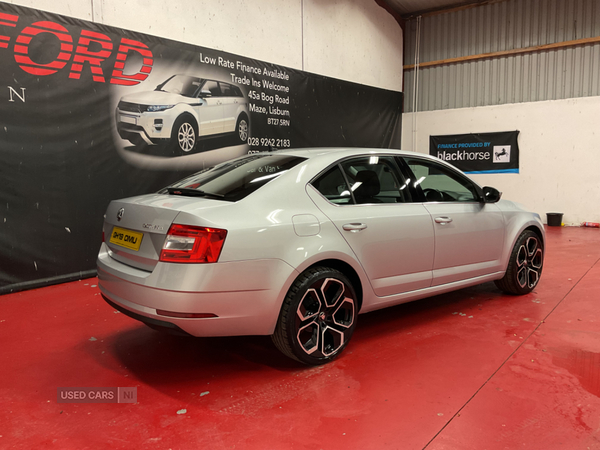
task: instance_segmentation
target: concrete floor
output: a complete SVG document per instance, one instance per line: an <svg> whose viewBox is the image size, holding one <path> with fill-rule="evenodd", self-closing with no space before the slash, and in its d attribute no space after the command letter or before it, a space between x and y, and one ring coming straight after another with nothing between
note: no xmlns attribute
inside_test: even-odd
<svg viewBox="0 0 600 450"><path fill-rule="evenodd" d="M600 230L579 228L549 228L544 274L536 292L520 298L501 294L492 283L360 316L357 331L343 356L331 364L315 368L303 367L281 355L266 337L192 339L162 335L110 308L99 296L95 278L0 297L0 449L359 449L497 450L504 449L600 449ZM57 387L137 387L137 404L57 403Z"/></svg>

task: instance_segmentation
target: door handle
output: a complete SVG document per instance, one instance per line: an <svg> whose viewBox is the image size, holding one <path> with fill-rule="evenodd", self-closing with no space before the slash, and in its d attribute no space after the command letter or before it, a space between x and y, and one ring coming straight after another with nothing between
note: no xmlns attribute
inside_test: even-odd
<svg viewBox="0 0 600 450"><path fill-rule="evenodd" d="M367 225L363 223L349 223L343 225L342 228L346 231L354 232L358 232L363 230L367 228Z"/></svg>
<svg viewBox="0 0 600 450"><path fill-rule="evenodd" d="M444 225L452 222L452 219L448 217L438 217L434 219L436 223L438 223L442 225Z"/></svg>

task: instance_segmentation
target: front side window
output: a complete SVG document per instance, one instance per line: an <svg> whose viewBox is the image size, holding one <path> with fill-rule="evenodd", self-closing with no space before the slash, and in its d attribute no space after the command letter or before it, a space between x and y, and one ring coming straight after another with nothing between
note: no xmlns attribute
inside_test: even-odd
<svg viewBox="0 0 600 450"><path fill-rule="evenodd" d="M286 155L252 155L223 163L211 168L197 173L175 183L159 192L179 195L202 196L217 198L228 201L236 201L241 200L269 182L277 178L290 169L306 159L304 158Z"/></svg>
<svg viewBox="0 0 600 450"><path fill-rule="evenodd" d="M479 195L476 186L466 178L446 167L435 162L422 159L412 158L404 158L415 178L412 182L414 187L422 190L424 197L427 202L472 202L479 201Z"/></svg>
<svg viewBox="0 0 600 450"><path fill-rule="evenodd" d="M373 155L349 159L331 168L312 183L315 188L332 203L339 204L366 204L399 203L412 201L408 187L398 170L393 157Z"/></svg>

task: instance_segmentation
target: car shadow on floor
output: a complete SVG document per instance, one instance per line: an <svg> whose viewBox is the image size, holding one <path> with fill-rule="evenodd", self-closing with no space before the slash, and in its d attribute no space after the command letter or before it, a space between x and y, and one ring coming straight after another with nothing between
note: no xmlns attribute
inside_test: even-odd
<svg viewBox="0 0 600 450"><path fill-rule="evenodd" d="M276 349L269 336L252 336L200 338L175 336L153 330L132 320L132 326L104 338L104 343L116 362L134 374L139 379L152 386L196 384L202 380L209 380L217 374L219 378L229 377L237 379L247 374L263 370L292 373L307 371L312 369L285 356ZM492 283L392 307L359 316L357 329L351 343L344 353L351 353L353 344L360 345L360 341L377 339L387 334L392 336L408 327L431 325L449 313L449 309L468 310L488 301L511 299L498 291ZM98 358L98 363L107 364L106 359Z"/></svg>
<svg viewBox="0 0 600 450"><path fill-rule="evenodd" d="M455 312L479 310L479 305L495 301L508 301L518 298L501 292L491 281L483 284L398 305L378 310L359 316L359 324L354 336L369 337L375 337L396 331L403 327L418 327L423 325L434 324L442 318Z"/></svg>

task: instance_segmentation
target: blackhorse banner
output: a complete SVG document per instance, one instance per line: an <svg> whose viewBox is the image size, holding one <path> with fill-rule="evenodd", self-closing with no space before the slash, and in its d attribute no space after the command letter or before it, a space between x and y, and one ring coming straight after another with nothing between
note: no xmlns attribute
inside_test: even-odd
<svg viewBox="0 0 600 450"><path fill-rule="evenodd" d="M400 148L402 93L339 80L211 49L0 2L0 180L0 293L93 275L102 235L103 214L110 200L153 192L189 174L245 154L274 148L332 146Z"/></svg>
<svg viewBox="0 0 600 450"><path fill-rule="evenodd" d="M502 132L447 135L430 136L430 154L450 163L465 173L477 174L482 173L519 173L519 156L518 139L519 131Z"/></svg>

